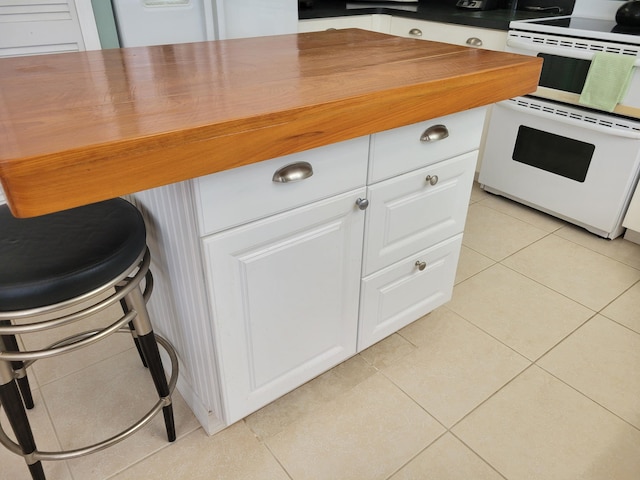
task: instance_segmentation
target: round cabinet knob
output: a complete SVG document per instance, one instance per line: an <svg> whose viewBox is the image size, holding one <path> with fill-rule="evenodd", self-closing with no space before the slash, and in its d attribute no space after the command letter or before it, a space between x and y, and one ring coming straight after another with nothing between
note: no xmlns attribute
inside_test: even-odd
<svg viewBox="0 0 640 480"><path fill-rule="evenodd" d="M466 44L470 46L477 47L481 47L483 44L482 40L476 37L471 37L466 40Z"/></svg>
<svg viewBox="0 0 640 480"><path fill-rule="evenodd" d="M422 36L422 32L420 29L416 28L411 28L408 33L413 36L417 36L421 37Z"/></svg>
<svg viewBox="0 0 640 480"><path fill-rule="evenodd" d="M360 210L365 210L369 205L369 200L365 198L358 198L355 203L357 203L356 204Z"/></svg>
<svg viewBox="0 0 640 480"><path fill-rule="evenodd" d="M415 266L417 267L419 271L423 271L426 267L426 262L423 262L418 260L418 261L415 262Z"/></svg>
<svg viewBox="0 0 640 480"><path fill-rule="evenodd" d="M439 179L437 175L427 175L425 179L431 186L432 184L432 186L437 184Z"/></svg>

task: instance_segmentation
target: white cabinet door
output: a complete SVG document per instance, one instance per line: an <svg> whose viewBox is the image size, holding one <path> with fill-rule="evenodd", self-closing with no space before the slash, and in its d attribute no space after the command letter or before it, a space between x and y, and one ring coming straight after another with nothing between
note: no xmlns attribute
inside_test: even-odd
<svg viewBox="0 0 640 480"><path fill-rule="evenodd" d="M298 15L298 5L296 0L215 0L216 8L216 20L218 32L216 38L220 39L241 38L293 33L297 33Z"/></svg>
<svg viewBox="0 0 640 480"><path fill-rule="evenodd" d="M356 352L356 343L364 213L356 207L355 201L365 193L362 188L357 190L207 237L203 242L209 291L215 335L214 341L219 361L223 401L227 425L234 422L346 359Z"/></svg>
<svg viewBox="0 0 640 480"><path fill-rule="evenodd" d="M53 1L39 0L23 1L0 2L0 57L43 54L86 50L75 5L74 0L61 0Z"/></svg>
<svg viewBox="0 0 640 480"><path fill-rule="evenodd" d="M427 247L463 231L477 155L477 150L370 186L367 197L370 203L366 223L364 275L370 274Z"/></svg>
<svg viewBox="0 0 640 480"><path fill-rule="evenodd" d="M507 32L503 31L481 28L477 28L459 25L410 19L398 17L392 17L391 22L390 33L394 35L455 44L493 50L504 51L506 44Z"/></svg>
<svg viewBox="0 0 640 480"><path fill-rule="evenodd" d="M362 285L358 342L358 352L366 348L386 337L450 300L452 294L462 237L461 233L432 247L416 253L411 256L365 278Z"/></svg>

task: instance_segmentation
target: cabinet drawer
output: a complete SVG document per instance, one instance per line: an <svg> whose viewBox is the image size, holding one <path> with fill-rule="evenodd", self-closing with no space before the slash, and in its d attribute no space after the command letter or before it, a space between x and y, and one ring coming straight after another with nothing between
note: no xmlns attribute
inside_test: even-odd
<svg viewBox="0 0 640 480"><path fill-rule="evenodd" d="M389 34L400 36L442 42L471 47L503 51L506 44L507 32L503 30L499 30L480 28L436 22L424 21L417 20L398 17L392 17Z"/></svg>
<svg viewBox="0 0 640 480"><path fill-rule="evenodd" d="M443 304L451 298L462 239L461 233L431 248L422 251L372 275L365 278L362 282L358 338L358 351L363 350Z"/></svg>
<svg viewBox="0 0 640 480"><path fill-rule="evenodd" d="M195 192L200 234L205 235L245 223L357 188L365 185L366 178L369 136L358 138L217 173L194 180ZM313 171L312 175L301 180L282 183L273 180L274 173L283 167L299 162L307 162Z"/></svg>
<svg viewBox="0 0 640 480"><path fill-rule="evenodd" d="M364 275L367 275L463 231L477 155L477 150L437 164L376 184L369 188L367 196L370 206L367 211L365 245Z"/></svg>
<svg viewBox="0 0 640 480"><path fill-rule="evenodd" d="M368 183L373 183L438 162L442 160L474 150L479 147L485 118L486 107L482 107L415 124L374 134L371 139L369 179ZM421 141L421 137L429 130L430 140Z"/></svg>

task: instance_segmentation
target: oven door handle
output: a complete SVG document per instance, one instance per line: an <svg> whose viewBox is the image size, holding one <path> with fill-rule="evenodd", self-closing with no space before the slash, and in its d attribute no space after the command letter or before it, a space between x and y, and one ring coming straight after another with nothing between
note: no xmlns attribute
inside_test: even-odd
<svg viewBox="0 0 640 480"><path fill-rule="evenodd" d="M521 53L522 50L536 54L539 53L544 53L571 58L581 59L585 60L592 61L596 52L590 51L583 51L578 49L557 47L541 44L534 44L513 39L508 39L507 46L513 49L513 53ZM634 67L640 67L640 57L634 62Z"/></svg>
<svg viewBox="0 0 640 480"><path fill-rule="evenodd" d="M557 115L539 110L520 106L511 101L507 100L499 103L496 105L521 113L534 115L549 120L555 121L569 125L593 131L607 135L640 140L640 131L629 130L629 131L602 126L588 122L574 119L560 115Z"/></svg>

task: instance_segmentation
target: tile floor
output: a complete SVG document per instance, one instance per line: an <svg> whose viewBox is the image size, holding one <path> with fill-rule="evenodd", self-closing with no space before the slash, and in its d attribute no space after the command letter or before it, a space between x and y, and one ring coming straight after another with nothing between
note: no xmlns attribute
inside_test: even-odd
<svg viewBox="0 0 640 480"><path fill-rule="evenodd" d="M115 447L81 459L44 464L50 480L134 479L367 480L371 479L508 480L640 480L640 246L623 240L606 241L558 220L484 192L474 186L453 301L213 437L206 436L180 397L175 402L179 439L172 446L165 442L162 421L158 418L138 434ZM43 448L79 445L95 440L92 427L96 414L100 431L117 431L121 424L140 414L129 405L153 387L147 381L141 393L125 387L124 377L145 375L127 338L117 336L102 348L34 366L36 408L31 415ZM1 479L29 479L21 459L1 450ZM118 404L111 404L101 392L105 385L120 390ZM70 406L75 403L91 407L81 411Z"/></svg>

